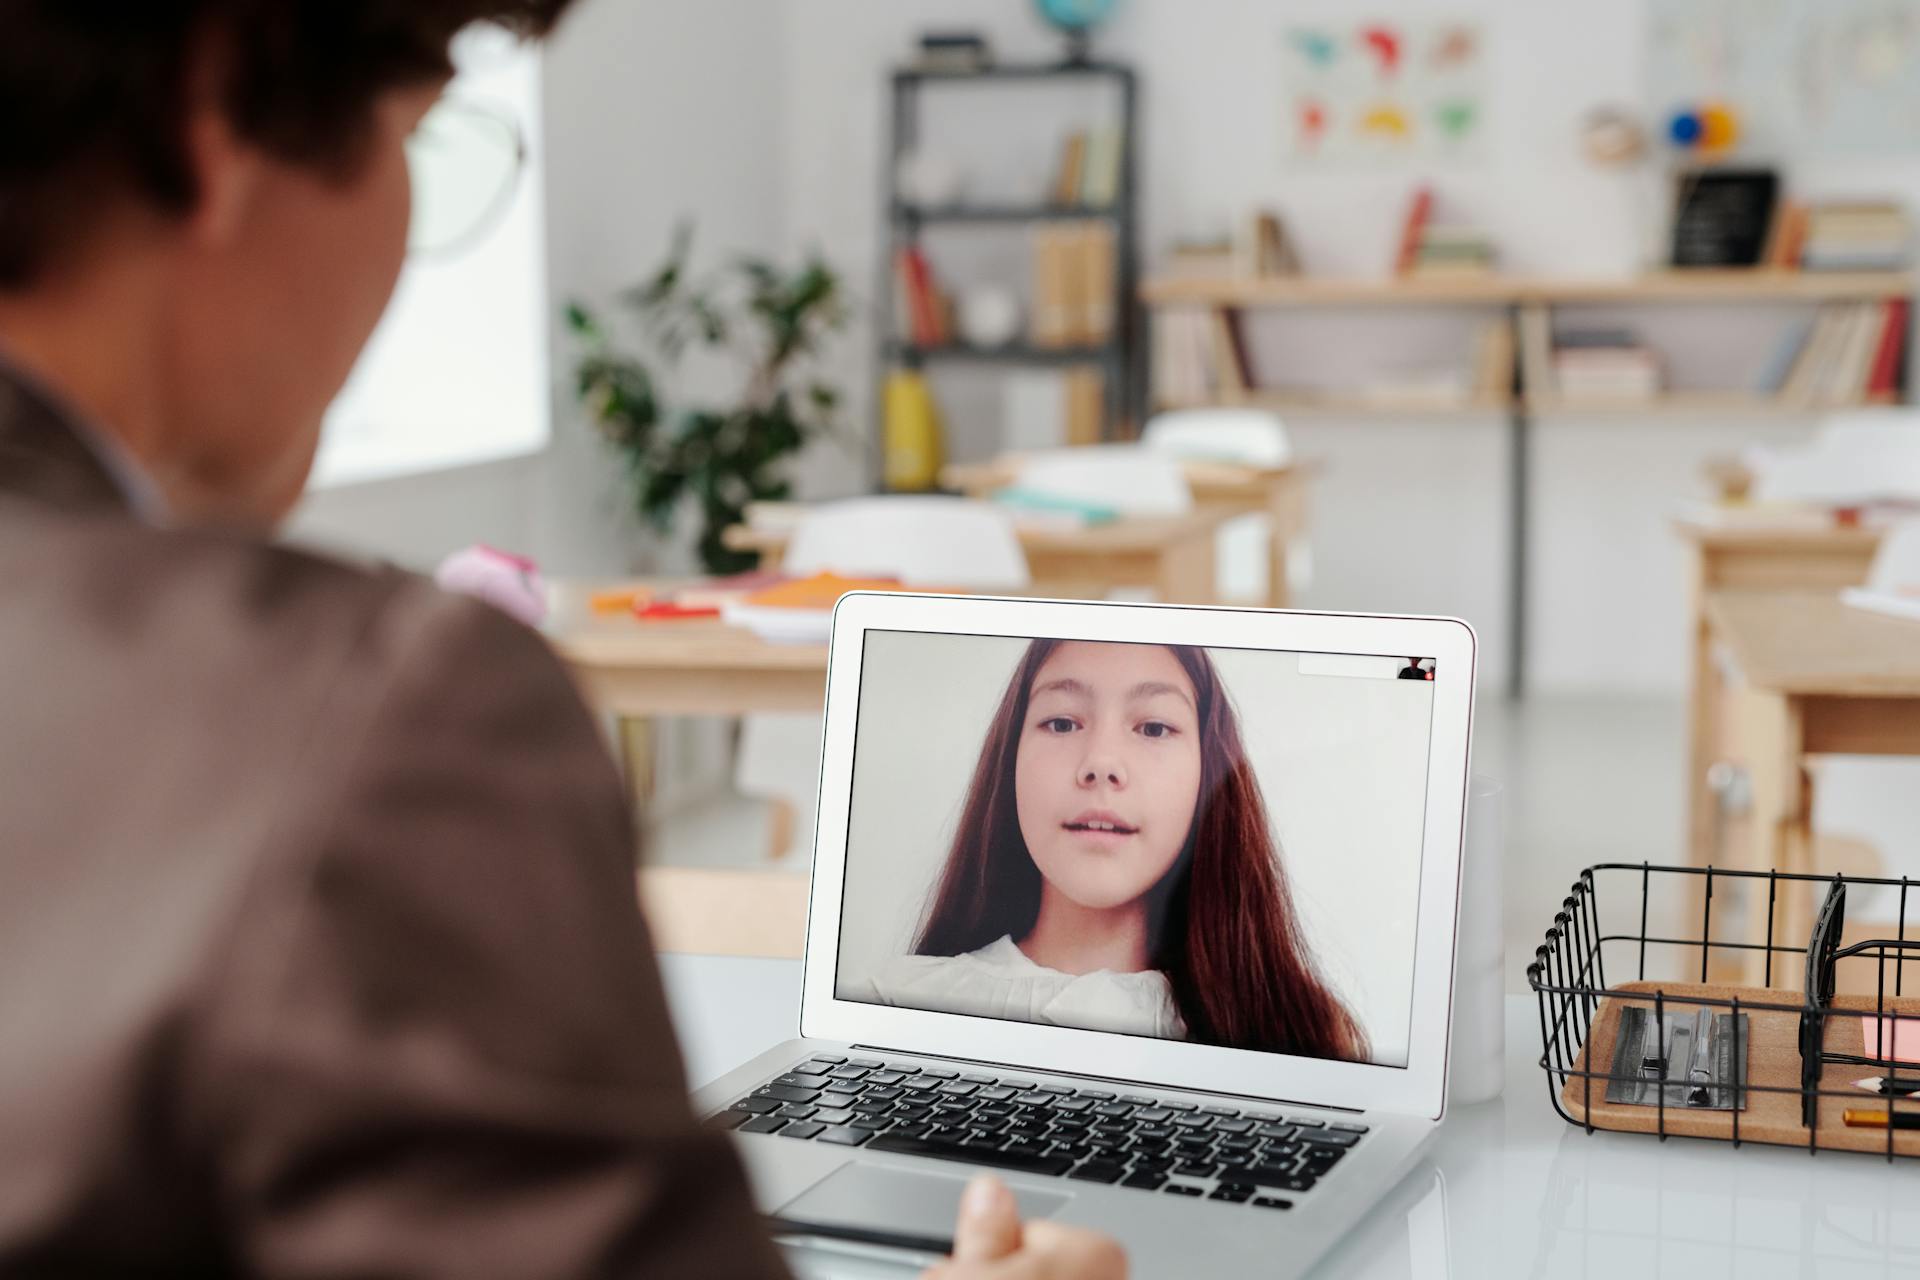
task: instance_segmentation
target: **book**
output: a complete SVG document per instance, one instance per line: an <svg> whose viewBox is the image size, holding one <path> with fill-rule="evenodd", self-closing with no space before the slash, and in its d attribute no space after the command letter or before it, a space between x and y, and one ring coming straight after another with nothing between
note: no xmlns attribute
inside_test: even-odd
<svg viewBox="0 0 1920 1280"><path fill-rule="evenodd" d="M1850 404L1863 400L1886 319L1884 306L1876 303L1862 303L1851 306L1848 319L1847 338L1830 370L1826 398L1836 404Z"/></svg>
<svg viewBox="0 0 1920 1280"><path fill-rule="evenodd" d="M1885 302L1886 320L1882 330L1880 346L1875 355L1866 390L1867 400L1877 403L1891 403L1897 400L1903 379L1908 328L1911 321L1911 301L1903 298Z"/></svg>
<svg viewBox="0 0 1920 1280"><path fill-rule="evenodd" d="M1080 327L1084 341L1095 344L1107 342L1114 332L1117 316L1117 241L1114 226L1104 222L1092 222L1080 227L1077 242L1081 263L1078 282L1081 292L1079 306L1082 316Z"/></svg>
<svg viewBox="0 0 1920 1280"><path fill-rule="evenodd" d="M1253 231L1252 266L1254 275L1266 278L1297 275L1301 270L1301 264L1279 215L1273 211L1263 210L1255 215Z"/></svg>
<svg viewBox="0 0 1920 1280"><path fill-rule="evenodd" d="M982 34L959 31L954 32L927 32L919 38L919 49L916 65L922 71L953 72L978 72L992 65L992 46Z"/></svg>
<svg viewBox="0 0 1920 1280"><path fill-rule="evenodd" d="M1031 339L1037 347L1056 348L1073 344L1076 321L1073 312L1073 276L1071 247L1066 229L1059 226L1040 226L1032 234L1033 278L1031 328Z"/></svg>
<svg viewBox="0 0 1920 1280"><path fill-rule="evenodd" d="M1773 270L1798 270L1806 236L1808 213L1808 206L1796 201L1783 199L1779 203L1770 228L1768 241L1761 263Z"/></svg>
<svg viewBox="0 0 1920 1280"><path fill-rule="evenodd" d="M1491 402L1504 400L1513 393L1515 344L1512 324L1504 319L1494 319L1483 322L1476 337L1473 363L1472 396Z"/></svg>
<svg viewBox="0 0 1920 1280"><path fill-rule="evenodd" d="M1059 257L1055 268L1063 295L1064 321L1062 345L1084 345L1093 341L1091 325L1095 317L1091 305L1090 255L1086 228L1080 224L1062 224L1056 230L1053 252Z"/></svg>
<svg viewBox="0 0 1920 1280"><path fill-rule="evenodd" d="M1079 202L1091 208L1101 209L1111 207L1119 197L1124 156L1124 139L1120 130L1111 128L1093 130L1088 136L1079 191Z"/></svg>
<svg viewBox="0 0 1920 1280"><path fill-rule="evenodd" d="M1782 397L1793 404L1810 405L1815 401L1823 381L1825 368L1832 355L1842 322L1844 308L1836 303L1820 307L1808 338L1795 361L1782 389Z"/></svg>
<svg viewBox="0 0 1920 1280"><path fill-rule="evenodd" d="M1088 149L1089 137L1085 131L1075 131L1067 136L1063 144L1061 157L1052 194L1052 203L1059 206L1071 206L1080 202Z"/></svg>
<svg viewBox="0 0 1920 1280"><path fill-rule="evenodd" d="M1100 371L1093 367L1081 367L1069 371L1065 376L1067 409L1066 444L1070 447L1100 443L1104 435L1105 407L1105 381Z"/></svg>
<svg viewBox="0 0 1920 1280"><path fill-rule="evenodd" d="M930 266L924 254L917 245L903 245L897 255L898 270L904 286L910 339L916 345L925 346L939 345L944 339L944 328Z"/></svg>
<svg viewBox="0 0 1920 1280"><path fill-rule="evenodd" d="M1247 366L1243 335L1239 332L1239 312L1230 308L1214 308L1210 314L1210 343L1215 385L1222 397L1229 400L1243 400L1251 389L1251 379Z"/></svg>
<svg viewBox="0 0 1920 1280"><path fill-rule="evenodd" d="M1016 513L1016 523L1032 528L1057 528L1071 530L1116 521L1120 513L1116 507L1049 493L1011 486L995 491L990 498L993 503Z"/></svg>
<svg viewBox="0 0 1920 1280"><path fill-rule="evenodd" d="M1395 261L1395 274L1403 276L1410 274L1417 263L1423 234L1432 214L1433 196L1431 188L1423 185L1415 191L1403 221L1399 246Z"/></svg>
<svg viewBox="0 0 1920 1280"><path fill-rule="evenodd" d="M1531 304L1520 308L1520 345L1522 356L1523 382L1528 396L1551 397L1556 393L1553 374L1551 313L1544 305Z"/></svg>
<svg viewBox="0 0 1920 1280"><path fill-rule="evenodd" d="M1814 326L1814 318L1803 318L1792 322L1756 381L1755 391L1763 395L1779 395L1784 391L1797 359L1808 343Z"/></svg>

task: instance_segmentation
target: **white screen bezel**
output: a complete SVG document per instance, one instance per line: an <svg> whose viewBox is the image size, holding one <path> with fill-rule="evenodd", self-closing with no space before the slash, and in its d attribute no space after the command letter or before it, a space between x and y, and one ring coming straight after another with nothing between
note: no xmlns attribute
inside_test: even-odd
<svg viewBox="0 0 1920 1280"><path fill-rule="evenodd" d="M820 791L801 1007L801 1035L972 1060L1248 1096L1440 1118L1444 1112L1450 1009L1477 650L1472 627L1457 619L1269 611L1226 608L857 593L843 597L835 613L828 674ZM943 633L1180 644L1219 648L1436 658L1436 664L1407 1062L1403 1067L1337 1062L840 1000L835 995L862 661L868 631Z"/></svg>

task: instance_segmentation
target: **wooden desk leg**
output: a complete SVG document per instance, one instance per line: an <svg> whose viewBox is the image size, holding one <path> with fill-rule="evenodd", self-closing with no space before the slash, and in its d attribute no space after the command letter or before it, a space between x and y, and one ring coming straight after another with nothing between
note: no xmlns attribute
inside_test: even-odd
<svg viewBox="0 0 1920 1280"><path fill-rule="evenodd" d="M1808 790L1804 773L1802 717L1798 701L1783 695L1748 689L1739 694L1739 731L1752 782L1751 842L1736 863L1742 869L1802 872L1806 869L1808 822ZM1759 944L1771 937L1773 946L1805 946L1807 925L1799 923L1810 919L1804 886L1781 883L1770 917L1766 882L1744 884L1738 941ZM1771 977L1773 987L1798 986L1801 980L1799 957L1774 953ZM1766 955L1759 951L1747 953L1746 980L1752 986L1765 981Z"/></svg>
<svg viewBox="0 0 1920 1280"><path fill-rule="evenodd" d="M1170 603L1209 604L1218 602L1216 534L1210 528L1200 535L1163 549L1160 554L1155 587L1160 601Z"/></svg>
<svg viewBox="0 0 1920 1280"><path fill-rule="evenodd" d="M1705 605L1709 570L1704 549L1696 549L1691 570L1689 732L1687 760L1687 850L1691 866L1705 866L1720 855L1715 846L1718 798L1708 785L1708 774L1715 761L1724 757L1717 739L1721 714L1722 680L1713 658L1713 638L1706 618Z"/></svg>
<svg viewBox="0 0 1920 1280"><path fill-rule="evenodd" d="M1274 608L1288 608L1291 600L1291 584L1289 574L1289 548L1296 539L1303 535L1306 523L1304 486L1298 478L1290 476L1276 485L1268 506L1268 517L1270 524L1268 578L1268 606Z"/></svg>
<svg viewBox="0 0 1920 1280"><path fill-rule="evenodd" d="M643 820L650 807L655 783L655 756L656 742L653 721L643 717L620 716L616 718L621 775L626 785L627 798L637 820Z"/></svg>

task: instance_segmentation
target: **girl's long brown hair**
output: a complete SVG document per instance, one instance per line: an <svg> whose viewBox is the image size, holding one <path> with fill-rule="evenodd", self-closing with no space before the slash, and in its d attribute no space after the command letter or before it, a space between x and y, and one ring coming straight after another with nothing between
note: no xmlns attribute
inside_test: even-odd
<svg viewBox="0 0 1920 1280"><path fill-rule="evenodd" d="M1283 1054L1366 1061L1370 1049L1363 1029L1318 974L1298 921L1258 783L1246 759L1236 714L1207 652L1192 646L1166 646L1187 672L1196 692L1202 769L1200 793L1188 839L1174 865L1148 895L1150 963L1170 980L1176 1006L1195 1042ZM1003 936L1024 939L1036 923L1043 882L1021 835L1015 799L1014 763L1034 677L1061 640L1033 640L1015 671L988 730L947 860L915 945L917 954L947 956L969 953Z"/></svg>

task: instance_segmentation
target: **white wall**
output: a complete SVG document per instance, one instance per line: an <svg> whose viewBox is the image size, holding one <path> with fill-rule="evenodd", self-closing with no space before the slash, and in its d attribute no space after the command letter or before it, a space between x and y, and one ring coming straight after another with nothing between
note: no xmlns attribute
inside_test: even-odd
<svg viewBox="0 0 1920 1280"><path fill-rule="evenodd" d="M1432 695L1431 685L1400 681L1302 675L1297 654L1212 649L1211 654L1239 715L1244 743L1270 812L1305 934L1323 975L1367 1028L1377 1062L1400 1065L1407 1045ZM906 953L947 852L989 721L1027 642L1015 639L899 633L870 635L865 653L848 842L838 983L856 988L886 960Z"/></svg>
<svg viewBox="0 0 1920 1280"><path fill-rule="evenodd" d="M1145 248L1150 256L1172 238L1220 232L1260 204L1281 209L1311 271L1372 276L1384 272L1411 187L1431 179L1446 217L1491 228L1510 269L1551 274L1627 273L1657 250L1662 180L1597 173L1578 158L1579 121L1599 104L1640 105L1648 0L1399 0L1367 12L1482 16L1490 37L1491 135L1483 164L1448 170L1292 170L1282 164L1278 38L1290 19L1353 15L1345 5L1274 0L1130 0L1100 37L1099 52L1137 65L1143 78ZM1750 441L1802 436L1810 423L1569 418L1540 422L1534 441L1529 655L1535 688L1545 691L1677 691L1684 681L1684 564L1667 527L1676 505L1697 491L1700 460ZM1505 423L1498 418L1393 419L1299 421L1306 450L1329 462L1313 522L1321 571L1308 605L1439 610L1467 617L1483 636L1483 680L1498 688L1506 662L1507 509ZM920 29L960 26L986 31L1003 58L1050 56L1059 46L1024 0L791 0L784 135L790 164L784 193L789 243L822 243L875 296L886 68L906 58ZM966 157L985 185L1009 185L1045 172L1061 133L1087 122L1093 106L1078 99L953 89L964 98L930 116L929 139ZM1356 351L1387 364L1417 365L1459 338L1456 318L1314 315L1260 320L1256 357L1283 376L1355 364ZM1675 356L1682 375L1737 386L1772 347L1773 332L1724 307L1635 314ZM1802 194L1892 192L1920 205L1920 157L1794 159L1789 179ZM950 375L939 382L959 453L991 449L994 400L980 376ZM1020 249L981 247L986 232L949 232L931 244L935 261L1024 280Z"/></svg>
<svg viewBox="0 0 1920 1280"><path fill-rule="evenodd" d="M587 0L550 47L546 78L552 292L601 298L654 263L678 214L696 214L707 250L824 251L868 304L882 295L880 201L887 70L906 58L922 28L963 26L986 31L1004 58L1051 56L1059 46L1024 0L742 0L705 4ZM1555 273L1629 272L1656 244L1661 182L1591 171L1578 157L1578 122L1595 105L1639 105L1649 0L1398 0L1382 12L1482 15L1490 36L1491 134L1484 163L1452 170L1297 170L1282 165L1277 83L1279 34L1290 19L1345 13L1339 5L1262 0L1130 0L1100 39L1101 52L1137 64L1143 79L1145 249L1226 227L1258 203L1279 207L1314 272L1381 273L1411 186L1432 179L1446 216L1488 225L1513 270ZM1676 505L1697 492L1700 460L1746 443L1803 436L1809 423L1571 417L1540 421L1533 444L1530 662L1539 691L1676 692L1684 679L1684 563L1667 527ZM1328 463L1315 503L1316 606L1448 612L1473 621L1483 640L1483 681L1499 688L1506 663L1508 456L1505 422L1491 417L1296 421L1305 451ZM429 548L487 539L530 550L560 572L599 573L687 559L633 532L617 470L560 387L553 444L536 466L315 499L300 531L371 550ZM964 153L984 184L1008 187L1045 175L1062 130L1093 120L1099 104L1086 96L1037 89L1024 96L956 89L930 103L930 134ZM1430 362L1461 343L1457 317L1264 316L1255 327L1259 361L1278 376ZM1688 379L1737 385L1766 351L1781 314L1679 307L1632 313ZM1920 205L1920 158L1796 158L1791 184L1804 194L1890 192ZM939 379L958 453L979 455L995 443L993 379L957 372ZM1013 281L1025 280L1024 248L1004 232L951 231L934 243L935 256ZM863 454L821 445L802 464L802 492L820 496L857 490L873 472ZM873 371L869 306L837 362L857 430L868 428ZM531 485L524 502L508 498L509 476ZM554 366L563 379L569 356L560 340Z"/></svg>

